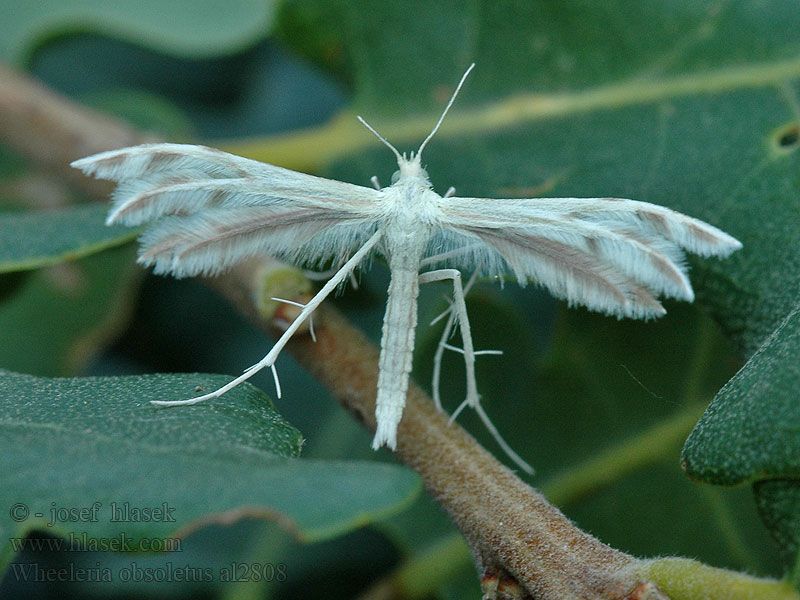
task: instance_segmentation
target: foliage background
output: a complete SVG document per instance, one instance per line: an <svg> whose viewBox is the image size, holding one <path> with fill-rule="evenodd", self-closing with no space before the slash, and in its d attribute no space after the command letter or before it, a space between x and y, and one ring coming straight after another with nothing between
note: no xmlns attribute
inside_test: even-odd
<svg viewBox="0 0 800 600"><path fill-rule="evenodd" d="M502 348L504 357L482 357L477 375L485 407L512 446L538 469L531 480L581 526L612 546L642 556L678 554L757 574L779 576L796 563L798 440L792 375L797 374L798 216L797 140L800 9L793 2L553 2L407 2L291 1L279 5L253 0L140 2L115 5L87 0L73 3L41 2L5 11L2 57L80 102L109 111L177 141L197 141L362 185L374 174L386 183L394 168L392 156L354 122L356 110L402 150L418 146L468 63L478 64L442 131L426 150L427 166L437 191L455 185L460 196L621 196L668 205L718 225L743 241L745 249L727 261L689 260L699 300L692 306L666 302L668 315L656 323L621 322L562 305L534 286L479 284L468 300L477 348ZM271 342L199 283L143 275L128 243L68 263L62 252L49 268L13 267L0 281L0 368L40 376L115 375L172 372L236 373L265 353ZM188 537L179 562L216 569L232 561L284 563L289 577L283 582L181 584L152 582L77 585L65 590L83 597L297 597L325 590L326 597L349 597L406 560L426 555L430 581L424 592L442 598L478 597L475 576L452 525L428 497L415 495L419 485L396 468L381 475L403 488L365 508L370 527L349 525L314 543L300 544L269 521L250 519L196 528ZM301 460L391 461L389 454L369 451L369 437L287 356L280 365L284 396L276 408L306 438ZM8 218L81 200L7 150L0 158L0 197ZM377 342L389 273L378 261L335 303ZM414 376L425 386L440 330L424 325L444 307L444 286L423 289ZM61 405L23 386L18 393L45 408L42 419L78 419L83 409L111 417L113 407ZM17 556L18 563L128 565L130 554ZM354 478L332 487L308 474L300 503L311 508L320 495L358 496L365 484ZM446 360L445 404L454 409L464 392L458 359ZM4 452L38 460L38 472L60 482L55 454L37 456L23 443ZM5 253L42 230L39 222L4 228ZM755 352L756 359L725 387L681 454L683 442L711 399ZM296 154L278 134L316 126ZM96 448L74 459L90 470L111 467ZM492 451L498 451L472 414L459 420ZM17 392L4 383L5 424L14 423ZM209 480L246 489L249 481L209 470ZM210 446L230 435L205 426L197 434ZM180 426L194 431L211 413L197 411ZM151 486L158 491L181 487L157 472ZM141 556L135 560L163 569L171 557ZM63 483L49 487L52 501L65 502ZM192 490L182 489L173 500L187 507ZM0 591L19 590L9 570ZM191 519L218 509L212 497ZM732 487L693 482L681 472L680 461L693 477ZM109 431L112 440L132 435L123 428ZM253 382L271 394L268 375ZM66 228L86 229L70 216Z"/></svg>

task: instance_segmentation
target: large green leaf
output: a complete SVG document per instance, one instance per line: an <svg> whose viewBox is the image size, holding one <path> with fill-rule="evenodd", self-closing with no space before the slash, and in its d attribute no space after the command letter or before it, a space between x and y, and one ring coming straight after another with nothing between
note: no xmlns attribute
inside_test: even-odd
<svg viewBox="0 0 800 600"><path fill-rule="evenodd" d="M694 478L722 485L732 485L764 479L785 478L800 478L800 406L797 401L797 383L800 378L800 310L795 310L736 375L719 393L686 442L683 452L683 463L687 474Z"/></svg>
<svg viewBox="0 0 800 600"><path fill-rule="evenodd" d="M80 0L67 3L56 0L19 3L12 0L4 0L0 6L5 17L0 25L0 55L7 61L20 61L26 58L43 40L75 31L100 33L180 56L201 57L228 53L240 50L266 35L272 23L275 3L269 0L202 0L188 4L181 0L145 0L134 2L105 2L101 0Z"/></svg>
<svg viewBox="0 0 800 600"><path fill-rule="evenodd" d="M146 399L186 397L196 393L197 386L216 387L228 378L208 375L161 375L106 378L46 379L3 372L0 376L0 404L2 504L10 508L0 516L0 532L9 544L34 529L91 540L90 544L126 539L131 547L185 533L211 521L227 522L248 516L273 519L292 530L300 539L317 540L342 533L380 517L406 503L420 488L413 473L392 465L296 460L302 441L301 434L278 416L267 397L253 386L242 386L221 401L176 410L152 407ZM166 509L149 519L125 509L126 504L132 509ZM87 508L86 518L67 510Z"/></svg>
<svg viewBox="0 0 800 600"><path fill-rule="evenodd" d="M83 257L129 241L135 237L136 230L119 226L105 226L104 221L109 208L107 202L69 207L52 211L0 212L0 273L33 269Z"/></svg>
<svg viewBox="0 0 800 600"><path fill-rule="evenodd" d="M800 377L800 311L794 310L759 350L719 393L687 440L683 450L682 464L688 475L699 480L722 485L736 485L744 482L753 483L759 509L789 563L794 565L794 577L800 575L796 565L800 540L800 406L797 401L797 382Z"/></svg>

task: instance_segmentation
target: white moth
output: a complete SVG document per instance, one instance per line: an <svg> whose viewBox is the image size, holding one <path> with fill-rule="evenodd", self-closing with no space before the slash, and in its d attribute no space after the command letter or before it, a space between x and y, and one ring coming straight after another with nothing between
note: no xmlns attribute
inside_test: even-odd
<svg viewBox="0 0 800 600"><path fill-rule="evenodd" d="M372 446L396 448L396 434L405 403L414 346L419 284L452 279L454 295L434 368L434 394L438 405L438 377L444 348L462 352L466 365L467 393L464 404L475 408L511 456L525 466L501 440L480 407L474 370L475 359L460 272L453 267L420 272L420 268L447 263L492 277L511 271L520 283L537 282L558 297L616 317L649 318L665 314L657 295L693 301L682 249L705 256L726 256L742 246L737 240L713 226L663 207L639 201L611 198L553 198L497 199L454 197L452 188L443 197L434 192L421 160L422 151L437 131L474 64L465 73L435 127L417 150L407 157L360 119L396 155L398 168L389 187L381 188L373 177L374 189L308 175L196 145L148 144L96 154L71 163L86 174L118 182L107 223L134 225L155 221L141 236L140 263L177 277L217 274L249 256L268 254L299 263L320 265L332 262L343 265L305 307L267 355L227 385L205 396L180 401L152 401L159 405L191 404L218 397L265 367L270 367L278 384L274 363L287 341L318 306L370 254L377 251L387 259L391 275L382 333L376 408L377 429ZM445 342L454 324L458 323L464 348L454 348Z"/></svg>

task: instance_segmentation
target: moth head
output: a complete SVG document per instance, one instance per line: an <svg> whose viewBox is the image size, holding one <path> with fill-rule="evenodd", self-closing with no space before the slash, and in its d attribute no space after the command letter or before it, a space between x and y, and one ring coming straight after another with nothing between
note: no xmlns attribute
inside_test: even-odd
<svg viewBox="0 0 800 600"><path fill-rule="evenodd" d="M394 172L391 178L391 184L394 184L401 179L420 179L428 185L430 185L429 177L427 171L421 166L421 154L412 152L408 159L404 153L398 156L398 170Z"/></svg>
<svg viewBox="0 0 800 600"><path fill-rule="evenodd" d="M436 133L441 125L446 115L456 98L467 77L476 64L472 63L463 75L448 103L442 113L438 121L430 133L422 143L416 152L412 151L407 158L406 153L401 154L398 150L372 127L360 116L357 117L359 121L394 153L397 159L399 169L392 176L391 183L394 184L401 179L418 178L430 185L427 171L421 166L421 155L424 148Z"/></svg>

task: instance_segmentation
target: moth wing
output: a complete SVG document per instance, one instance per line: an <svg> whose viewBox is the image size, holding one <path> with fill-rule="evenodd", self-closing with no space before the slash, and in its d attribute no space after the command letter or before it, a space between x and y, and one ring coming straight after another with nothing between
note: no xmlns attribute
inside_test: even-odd
<svg viewBox="0 0 800 600"><path fill-rule="evenodd" d="M189 214L209 207L264 206L282 202L290 194L295 203L300 202L317 207L326 206L338 212L359 213L374 206L376 190L343 182L317 177L234 155L217 149L196 145L161 143L141 145L104 152L74 161L71 165L88 175L117 182L118 186L113 195L114 204L106 222L136 225L170 214Z"/></svg>
<svg viewBox="0 0 800 600"><path fill-rule="evenodd" d="M493 273L511 269L521 284L531 281L541 284L556 296L601 312L622 317L646 318L666 313L656 297L660 294L690 301L694 298L684 259L684 250L706 256L726 256L742 246L733 237L710 225L667 208L639 201L610 198L565 198L487 199L450 197L441 202L442 228L438 244L452 250L463 248L463 266Z"/></svg>
<svg viewBox="0 0 800 600"><path fill-rule="evenodd" d="M202 146L175 144L147 144L101 153L75 161L72 165L87 174L118 182L107 223L137 225L155 221L141 236L140 263L154 266L156 272L184 276L217 273L251 255L268 254L296 261L317 263L343 258L365 241L374 231L374 219L379 191L368 188L300 173Z"/></svg>

